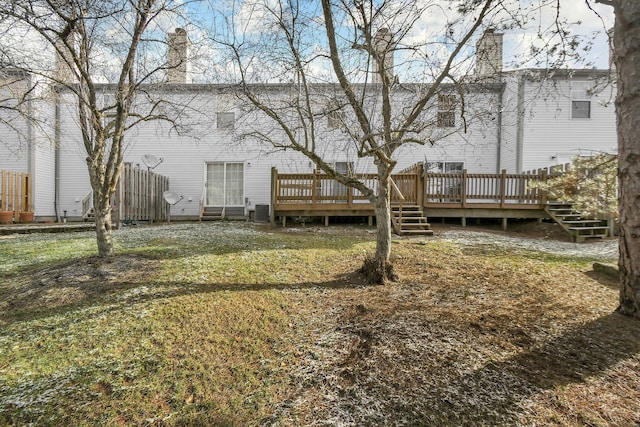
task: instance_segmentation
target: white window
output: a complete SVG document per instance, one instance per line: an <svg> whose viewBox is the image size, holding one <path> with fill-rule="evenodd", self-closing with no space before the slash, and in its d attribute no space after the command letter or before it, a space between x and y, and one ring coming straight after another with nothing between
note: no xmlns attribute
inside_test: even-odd
<svg viewBox="0 0 640 427"><path fill-rule="evenodd" d="M586 81L573 81L571 84L571 118L576 119L587 118L591 118L591 89Z"/></svg>
<svg viewBox="0 0 640 427"><path fill-rule="evenodd" d="M328 104L327 121L327 125L329 129L340 129L344 128L345 118L345 113L337 103L332 102Z"/></svg>
<svg viewBox="0 0 640 427"><path fill-rule="evenodd" d="M439 198L441 202L457 203L461 201L461 178L464 168L464 162L450 162L429 162L426 164L427 172L453 174L451 175L438 177L430 186L433 186L430 191L434 191L441 196Z"/></svg>
<svg viewBox="0 0 640 427"><path fill-rule="evenodd" d="M333 188L332 192L334 197L337 199L336 202L347 202L349 191L348 187L334 180L333 184ZM353 174L353 162L335 162L334 166L336 171L341 174L348 175Z"/></svg>
<svg viewBox="0 0 640 427"><path fill-rule="evenodd" d="M349 175L353 174L354 165L353 162L335 162L335 168L338 173Z"/></svg>
<svg viewBox="0 0 640 427"><path fill-rule="evenodd" d="M457 173L462 174L464 167L464 162L428 162L426 166L428 172L439 173Z"/></svg>
<svg viewBox="0 0 640 427"><path fill-rule="evenodd" d="M437 117L437 127L455 127L455 108L457 100L456 95L452 94L438 94Z"/></svg>
<svg viewBox="0 0 640 427"><path fill-rule="evenodd" d="M235 112L216 112L216 123L218 129L234 129L235 125Z"/></svg>

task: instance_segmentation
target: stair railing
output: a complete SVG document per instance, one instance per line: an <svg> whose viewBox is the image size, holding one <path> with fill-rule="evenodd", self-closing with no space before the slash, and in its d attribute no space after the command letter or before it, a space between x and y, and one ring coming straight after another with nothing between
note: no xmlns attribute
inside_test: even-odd
<svg viewBox="0 0 640 427"><path fill-rule="evenodd" d="M83 219L87 219L93 207L93 192L91 191L83 198L82 203L82 217Z"/></svg>
<svg viewBox="0 0 640 427"><path fill-rule="evenodd" d="M200 204L199 208L199 220L201 221L203 217L205 208L205 198L207 189L206 184L202 191L199 204Z"/></svg>
<svg viewBox="0 0 640 427"><path fill-rule="evenodd" d="M403 209L403 204L405 200L405 198L393 179L390 176L389 180L392 191L396 193L399 200L399 210L398 225L400 228L402 223Z"/></svg>

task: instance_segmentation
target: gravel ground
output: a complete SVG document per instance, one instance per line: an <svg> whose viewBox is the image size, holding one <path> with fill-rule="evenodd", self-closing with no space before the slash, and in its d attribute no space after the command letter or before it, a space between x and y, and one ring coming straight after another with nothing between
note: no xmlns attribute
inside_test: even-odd
<svg viewBox="0 0 640 427"><path fill-rule="evenodd" d="M446 230L436 233L433 239L467 245L490 245L523 251L539 251L547 253L585 258L598 258L609 259L618 257L618 240L614 238L577 243L560 241L552 239L547 239L526 237L505 233L486 232L466 229L468 230Z"/></svg>
<svg viewBox="0 0 640 427"><path fill-rule="evenodd" d="M391 236L395 240L403 240L408 239L423 242L439 241L456 243L465 246L482 246L489 245L501 248L510 249L522 253L533 251L583 258L595 258L610 261L618 257L618 238L595 239L580 243L570 242L568 236L554 224L543 223L535 225L529 224L522 228L514 227L514 231L503 232L485 228L471 226L466 228L436 225L432 225L435 234L431 237L405 237ZM284 232L303 232L337 234L346 233L369 233L374 239L375 228L367 228L347 226L337 226L323 227L317 226L315 227L289 227L285 229L278 229Z"/></svg>

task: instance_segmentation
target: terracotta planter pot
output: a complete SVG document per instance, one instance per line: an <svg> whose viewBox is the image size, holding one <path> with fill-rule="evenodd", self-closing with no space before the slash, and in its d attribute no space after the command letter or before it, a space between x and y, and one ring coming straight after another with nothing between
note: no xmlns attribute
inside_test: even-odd
<svg viewBox="0 0 640 427"><path fill-rule="evenodd" d="M20 212L19 215L19 222L22 223L29 223L33 222L34 216L34 212Z"/></svg>
<svg viewBox="0 0 640 427"><path fill-rule="evenodd" d="M0 211L0 224L12 224L13 220L14 212L12 211Z"/></svg>

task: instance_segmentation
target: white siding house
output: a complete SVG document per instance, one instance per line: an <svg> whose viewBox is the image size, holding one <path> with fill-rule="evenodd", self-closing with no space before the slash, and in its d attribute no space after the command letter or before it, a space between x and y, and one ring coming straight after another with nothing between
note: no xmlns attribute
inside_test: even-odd
<svg viewBox="0 0 640 427"><path fill-rule="evenodd" d="M172 85L170 92L161 87L153 88L156 97L167 99L167 109L180 107L183 112L173 123L159 120L142 123L127 133L123 160L139 168L154 167L154 172L170 177L171 190L184 197L172 208L171 217L198 218L201 200L208 206L225 205L228 211L243 217L258 204L269 204L271 199L271 169L275 168L282 173L311 173L316 166L303 155L294 151L279 149L255 136L257 132L268 130L276 144L284 139L284 133L265 115L248 109L227 87L215 85L184 85ZM468 94L474 105L467 113L467 133L457 131L463 123L436 129L427 136L439 139L438 132L452 133L433 145L427 142L423 145L411 144L399 151L397 170L425 161L445 167L450 164L463 165L471 171L477 172L497 170L497 140L499 133L496 120L485 120L486 113L495 117L499 112L499 87L488 90L482 88ZM59 176L60 186L59 199L61 216L65 211L70 220L79 219L82 214L81 201L91 192L85 160L86 156L77 124L72 95L66 94L60 107L60 132L59 137L60 163ZM325 161L345 168L347 164L355 173L374 172L370 158L361 159L356 155L352 138L338 127L331 126L328 117L320 117L317 122L317 143ZM144 164L145 154L162 161L157 166ZM275 96L286 94L288 87L280 86ZM397 98L411 96L411 91L403 91ZM429 110L428 114L435 116L435 110Z"/></svg>
<svg viewBox="0 0 640 427"><path fill-rule="evenodd" d="M48 88L40 84L36 84L32 76L22 71L8 69L0 70L0 152L0 170L31 174L31 209L43 218L54 216L54 201L55 185L54 181L55 161L55 150L53 144L55 106L48 96Z"/></svg>
<svg viewBox="0 0 640 427"><path fill-rule="evenodd" d="M590 155L601 152L615 153L617 149L615 109L614 103L615 87L609 70L570 70L556 71L528 69L507 72L505 78L506 85L504 100L501 167L511 172L518 173L570 162L576 156Z"/></svg>
<svg viewBox="0 0 640 427"><path fill-rule="evenodd" d="M0 75L0 169L28 173L30 168L32 149L32 126L28 119L20 113L19 109L28 114L28 106L20 101L30 86L30 79L27 74L14 70L3 70Z"/></svg>
<svg viewBox="0 0 640 427"><path fill-rule="evenodd" d="M615 88L609 80L609 70L570 70L559 72L532 69L501 72L500 54L478 56L493 64L478 64L478 82L464 87L464 115L456 92L445 89L425 110L420 122L426 125L417 135L425 143L405 145L396 152L396 172L420 162L433 172L455 172L464 169L471 173L517 173L568 161L574 156L599 151L616 152L614 98ZM283 173L311 173L316 166L301 154L276 147L285 135L271 119L257 112L230 87L213 84L193 84L186 81L146 86L147 96L160 101L161 112L176 119L172 122L158 120L143 122L126 133L124 161L140 168L154 167L154 172L169 177L171 190L184 197L170 209L173 218L198 219L202 199L207 206L223 205L236 215L245 216L258 205L271 203L271 168ZM71 94L63 90L55 105L49 105L49 121L56 121L45 131L24 131L31 139L19 139L14 130L0 126L0 169L31 172L34 176L36 216L41 219L67 216L70 220L81 219L82 201L91 192L75 104ZM317 144L326 162L361 173L375 170L370 159L357 157L353 137L345 130L354 128L348 107L337 114L327 112L340 90L336 86L325 84L315 86L313 106L317 111ZM393 100L396 111L401 112L428 84L396 84ZM256 92L274 102L285 102L296 89L290 84L275 84L256 87ZM489 31L478 43L484 49L494 48L501 52L501 35ZM367 106L374 114L378 107L373 96ZM162 161L156 165L145 165L144 158L154 158ZM107 97L112 86L104 84L101 88ZM276 146L264 141L266 134ZM140 109L149 108L141 100Z"/></svg>

